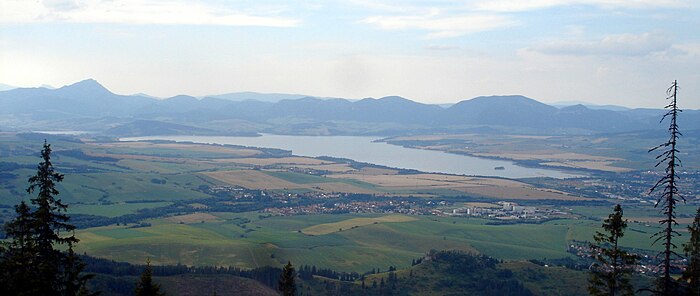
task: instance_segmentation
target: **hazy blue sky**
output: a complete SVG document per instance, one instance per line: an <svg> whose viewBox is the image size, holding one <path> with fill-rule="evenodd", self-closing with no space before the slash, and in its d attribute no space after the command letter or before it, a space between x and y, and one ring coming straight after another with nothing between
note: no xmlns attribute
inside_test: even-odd
<svg viewBox="0 0 700 296"><path fill-rule="evenodd" d="M398 95L426 103L454 102L481 95L521 94L546 102L581 100L599 104L653 107L663 107L664 91L673 79L679 79L683 107L700 109L700 0L589 0L399 1L364 0L346 1L224 1L54 0L1 0L0 5L0 83L20 86L65 85L87 78L94 78L116 93L127 94L142 92L162 97L183 94L199 96L237 91L277 92L353 98Z"/></svg>

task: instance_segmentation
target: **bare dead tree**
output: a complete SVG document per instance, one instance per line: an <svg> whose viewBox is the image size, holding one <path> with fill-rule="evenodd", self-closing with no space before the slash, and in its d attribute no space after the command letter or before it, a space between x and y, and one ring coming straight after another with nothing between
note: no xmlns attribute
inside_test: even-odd
<svg viewBox="0 0 700 296"><path fill-rule="evenodd" d="M669 139L664 143L649 150L649 152L662 151L656 158L658 161L655 167L665 165L665 173L654 186L650 189L649 194L660 192L660 195L654 207L661 205L661 210L664 216L659 222L664 228L651 237L655 239L653 244L661 241L664 248L657 256L663 257L661 264L663 274L659 280L655 294L666 295L672 295L677 287L675 280L670 276L671 262L672 258L678 258L681 256L673 250L678 247L672 242L672 238L681 235L672 228L678 225L676 220L675 209L677 202L686 200L679 193L677 182L679 177L676 173L676 168L681 167L681 162L677 155L679 151L677 148L677 140L681 135L677 122L677 115L683 111L678 108L677 103L678 84L675 80L667 90L667 99L671 102L665 107L667 110L660 122L670 117L670 124L668 129L669 135Z"/></svg>

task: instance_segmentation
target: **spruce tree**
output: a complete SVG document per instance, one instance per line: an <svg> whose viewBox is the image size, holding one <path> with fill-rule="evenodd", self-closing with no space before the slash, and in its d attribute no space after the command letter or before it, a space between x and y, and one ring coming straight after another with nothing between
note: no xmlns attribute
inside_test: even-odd
<svg viewBox="0 0 700 296"><path fill-rule="evenodd" d="M66 237L61 236L61 231L72 231L76 228L68 223L69 218L64 212L68 209L57 196L60 192L55 188L57 183L62 181L64 176L54 171L51 159L51 145L45 142L41 153L42 161L38 166L36 175L29 178L30 185L26 191L30 194L37 192L37 196L30 200L36 208L32 214L35 231L36 255L36 262L37 276L43 280L38 287L40 294L49 295L64 288L60 281L61 265L64 256L60 251L54 248L54 245L73 244L78 241L73 235Z"/></svg>
<svg viewBox="0 0 700 296"><path fill-rule="evenodd" d="M278 289L282 295L287 296L292 296L296 295L296 291L295 278L296 274L293 266L289 260L288 263L284 266L283 270L278 282Z"/></svg>
<svg viewBox="0 0 700 296"><path fill-rule="evenodd" d="M150 259L147 259L147 264L144 270L141 275L140 279L135 289L135 296L161 296L165 294L160 291L160 284L154 283L152 279L152 269L150 263Z"/></svg>
<svg viewBox="0 0 700 296"><path fill-rule="evenodd" d="M34 241L34 224L31 215L31 208L22 200L19 205L15 206L16 217L11 221L4 225L4 229L7 237L12 239L5 244L2 254L0 281L0 290L2 295L29 295L38 294L36 281L39 279L34 268L36 249Z"/></svg>
<svg viewBox="0 0 700 296"><path fill-rule="evenodd" d="M689 241L685 244L683 249L688 263L682 275L682 280L687 283L688 295L700 295L700 208L698 208L695 218L691 226L688 226L688 231L690 235Z"/></svg>
<svg viewBox="0 0 700 296"><path fill-rule="evenodd" d="M51 160L51 146L45 141L41 153L42 161L38 166L36 174L28 179L30 184L27 190L29 194L36 192L37 196L31 199L34 209L30 208L23 200L16 208L16 217L4 227L9 240L3 253L0 264L2 268L2 289L9 295L89 295L85 285L90 276L81 274L84 266L73 252L73 245L78 242L73 233L75 227L68 223L69 217L64 213L68 207L56 196L60 193L55 188L57 183L63 181L63 175L55 172ZM67 244L68 253L63 252L56 248ZM70 232L69 236L61 232Z"/></svg>
<svg viewBox="0 0 700 296"><path fill-rule="evenodd" d="M619 239L624 236L624 231L627 226L627 221L623 219L623 211L621 205L617 204L612 212L602 224L603 232L596 232L594 239L596 243L590 247L594 252L594 257L598 263L591 268L591 275L589 289L590 295L634 295L633 290L628 278L636 261L636 257L619 248Z"/></svg>
<svg viewBox="0 0 700 296"><path fill-rule="evenodd" d="M683 111L678 108L677 103L678 84L675 80L667 90L667 99L671 102L664 108L668 109L660 121L670 117L670 122L668 130L669 134L669 139L662 144L649 150L649 152L660 150L662 151L656 158L658 161L656 166L665 165L665 173L650 190L650 194L660 189L661 193L654 207L661 206L664 219L658 222L662 225L663 229L652 236L655 237L654 243L661 241L664 248L659 254L662 258L661 265L662 275L657 282L657 286L654 293L660 295L673 295L677 294L678 284L671 276L671 260L680 257L674 250L677 246L672 241L673 237L681 235L672 228L678 225L676 220L675 209L677 202L686 200L679 193L677 182L679 177L675 170L682 164L677 155L680 151L676 148L678 139L681 135L677 121L677 115Z"/></svg>

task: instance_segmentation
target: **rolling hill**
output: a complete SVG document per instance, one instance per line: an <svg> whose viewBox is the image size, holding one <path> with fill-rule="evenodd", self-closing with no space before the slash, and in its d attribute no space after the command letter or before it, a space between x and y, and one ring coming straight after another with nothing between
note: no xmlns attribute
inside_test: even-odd
<svg viewBox="0 0 700 296"><path fill-rule="evenodd" d="M52 129L57 126L123 136L163 134L233 134L263 132L294 134L314 134L321 128L330 134L367 134L361 130L370 130L372 134L385 135L403 134L417 131L440 132L491 130L516 130L528 133L575 133L620 132L659 129L658 121L664 110L656 109L618 109L590 108L580 104L558 108L521 95L485 96L461 101L446 108L440 106L420 103L396 96L363 99L358 101L309 97L296 95L241 93L201 98L183 95L162 99L138 95L127 96L115 94L94 80L90 79L56 89L40 88L22 88L0 91L0 113L6 117L1 123L6 129ZM680 119L682 124L693 126L700 124L700 110L687 110Z"/></svg>

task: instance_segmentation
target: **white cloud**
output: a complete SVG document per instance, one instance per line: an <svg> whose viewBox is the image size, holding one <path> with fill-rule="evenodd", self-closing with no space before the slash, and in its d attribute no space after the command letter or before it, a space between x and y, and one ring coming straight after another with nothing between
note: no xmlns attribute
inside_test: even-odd
<svg viewBox="0 0 700 296"><path fill-rule="evenodd" d="M78 1L72 0L44 0L40 2L44 5L43 6L49 9L59 11L68 11L80 8L80 3L79 5Z"/></svg>
<svg viewBox="0 0 700 296"><path fill-rule="evenodd" d="M689 56L694 57L700 57L700 43L692 43L690 44L674 44L673 47L674 50L677 50Z"/></svg>
<svg viewBox="0 0 700 296"><path fill-rule="evenodd" d="M458 46L450 45L446 45L432 44L424 47L424 49L434 51L448 51L457 50L461 48Z"/></svg>
<svg viewBox="0 0 700 296"><path fill-rule="evenodd" d="M254 15L235 10L228 7L212 5L201 2L185 1L123 0L113 1L91 0L52 0L39 2L22 0L4 0L0 7L0 22L9 23L54 22L89 23L149 24L159 24L172 25L176 24L197 25L250 26L279 27L293 27L299 24L301 20L273 15Z"/></svg>
<svg viewBox="0 0 700 296"><path fill-rule="evenodd" d="M581 5L594 6L607 9L620 8L643 9L651 9L665 7L665 8L674 7L691 7L697 4L694 0L496 0L494 1L479 1L474 6L477 10L503 12L516 12L550 8L554 7L563 6Z"/></svg>
<svg viewBox="0 0 700 296"><path fill-rule="evenodd" d="M517 23L506 15L478 14L444 15L437 9L432 9L429 14L419 15L381 16L371 16L366 18L361 22L373 25L385 30L421 30L429 32L426 37L431 38L444 38L455 37L480 32L492 30L514 25Z"/></svg>
<svg viewBox="0 0 700 296"><path fill-rule="evenodd" d="M388 12L393 13L416 13L424 11L426 7L419 5L415 5L407 1L403 1L400 3L393 3L384 1L376 0L350 0L349 3L369 10L378 11Z"/></svg>
<svg viewBox="0 0 700 296"><path fill-rule="evenodd" d="M636 35L634 34L609 35L597 40L575 40L557 41L527 49L546 54L559 55L598 55L621 56L644 56L665 51L670 49L672 45L671 40L668 36L660 32L649 32Z"/></svg>

